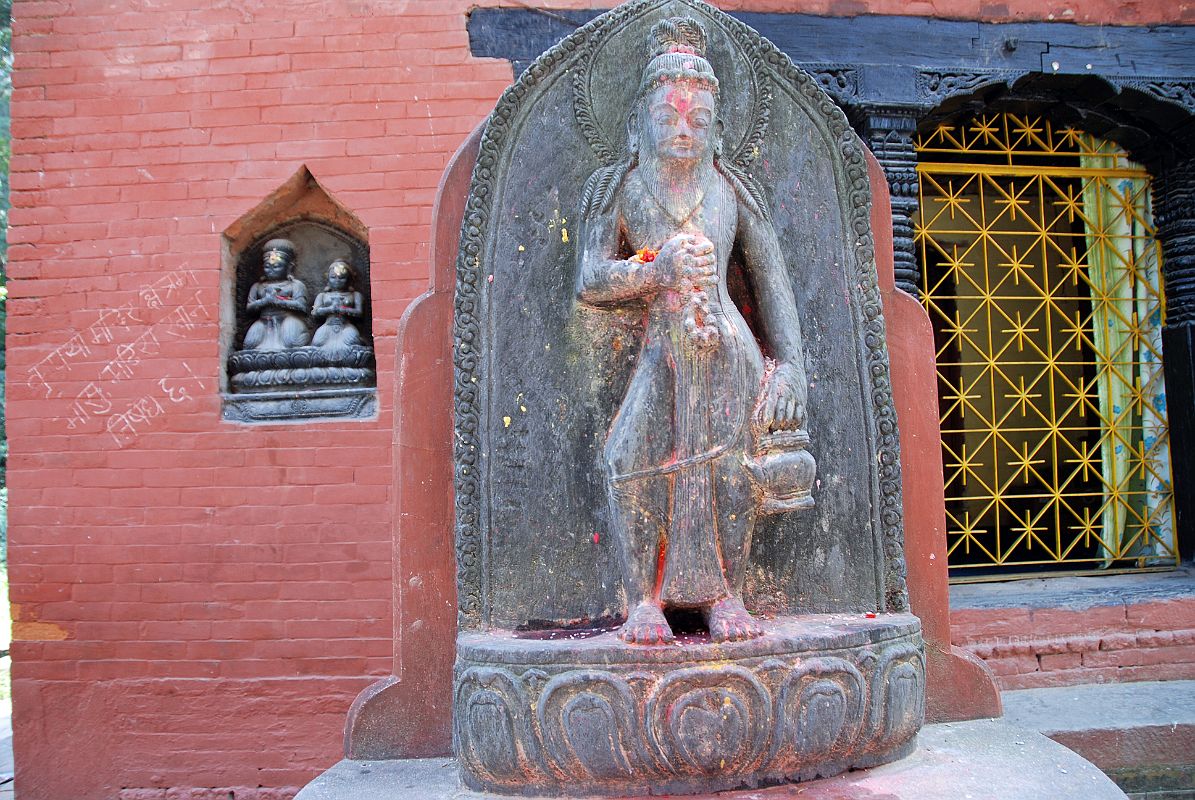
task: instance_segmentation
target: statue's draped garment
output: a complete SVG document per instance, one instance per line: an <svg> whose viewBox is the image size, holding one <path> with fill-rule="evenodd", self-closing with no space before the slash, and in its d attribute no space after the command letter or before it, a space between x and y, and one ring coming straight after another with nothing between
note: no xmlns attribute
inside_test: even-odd
<svg viewBox="0 0 1195 800"><path fill-rule="evenodd" d="M655 570L655 593L663 604L674 607L698 607L725 597L740 573L755 515L753 492L745 467L745 456L754 449L750 422L764 371L763 357L754 335L728 292L727 272L735 242L740 211L734 189L712 166L705 176L699 203L687 217L680 220L665 208L635 170L629 174L608 214L605 262L608 268L642 248L658 249L679 232L705 236L713 243L718 282L708 289L710 315L705 321L717 325L720 335L714 344L700 345L683 326L688 292L661 288L645 295L646 321L642 347L626 394L607 438L606 451L611 510L619 535L628 536ZM588 288L601 292L602 269L588 275Z"/></svg>

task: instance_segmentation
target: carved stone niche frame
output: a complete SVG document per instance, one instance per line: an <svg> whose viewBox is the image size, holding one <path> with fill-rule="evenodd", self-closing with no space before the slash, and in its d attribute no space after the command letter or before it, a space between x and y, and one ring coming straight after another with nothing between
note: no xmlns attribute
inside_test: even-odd
<svg viewBox="0 0 1195 800"><path fill-rule="evenodd" d="M278 189L224 232L221 314L221 385L224 420L251 423L272 423L349 418L368 419L376 416L376 378L373 354L370 265L367 229L353 214L338 203L304 166ZM328 265L339 258L352 267L351 288L362 294L362 315L352 320L364 343L329 357L313 346L274 351L243 351L243 338L257 316L245 310L250 289L262 276L262 251L270 239L288 239L296 246L296 257L290 273L306 287L308 329L313 333L321 322L309 313L316 296L326 288Z"/></svg>
<svg viewBox="0 0 1195 800"><path fill-rule="evenodd" d="M925 656L919 621L908 612L898 433L871 225L871 191L865 147L820 84L751 28L699 0L633 0L593 20L539 57L504 94L486 125L466 205L457 266L454 331L454 452L459 624L454 692L454 746L465 782L472 788L511 794L583 794L691 793L800 780L890 761L911 751L924 714ZM627 612L605 496L603 444L634 368L642 334L641 311L582 308L575 297L585 180L599 168L618 169L630 107L647 59L647 35L657 20L692 16L706 27L725 128L722 164L757 189L777 234L801 319L809 381L809 433L821 480L813 510L770 517L756 525L743 597L766 621L762 638L718 643L699 633L683 646L626 644L615 636L612 623Z"/></svg>

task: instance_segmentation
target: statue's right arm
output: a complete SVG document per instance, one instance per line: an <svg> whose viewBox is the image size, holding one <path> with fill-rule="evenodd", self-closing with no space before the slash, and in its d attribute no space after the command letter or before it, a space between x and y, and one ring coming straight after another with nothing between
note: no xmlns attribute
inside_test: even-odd
<svg viewBox="0 0 1195 800"><path fill-rule="evenodd" d="M644 297L655 292L659 287L652 264L620 257L624 249L617 201L613 208L588 219L583 227L577 277L577 296L580 301L593 304L615 303Z"/></svg>
<svg viewBox="0 0 1195 800"><path fill-rule="evenodd" d="M263 306L262 293L259 283L255 283L251 288L248 295L247 310L252 312Z"/></svg>

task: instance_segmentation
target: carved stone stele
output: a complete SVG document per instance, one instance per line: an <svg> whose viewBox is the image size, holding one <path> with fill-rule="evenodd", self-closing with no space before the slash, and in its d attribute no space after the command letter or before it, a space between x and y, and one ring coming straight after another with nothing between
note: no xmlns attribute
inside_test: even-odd
<svg viewBox="0 0 1195 800"><path fill-rule="evenodd" d="M647 792L698 792L803 779L891 760L908 751L924 715L924 658L918 620L907 614L898 441L870 225L870 192L864 146L821 85L751 29L698 0L635 0L598 17L539 58L503 96L483 135L463 224L455 301L455 485L459 620L453 737L466 784L497 792L620 795Z"/></svg>

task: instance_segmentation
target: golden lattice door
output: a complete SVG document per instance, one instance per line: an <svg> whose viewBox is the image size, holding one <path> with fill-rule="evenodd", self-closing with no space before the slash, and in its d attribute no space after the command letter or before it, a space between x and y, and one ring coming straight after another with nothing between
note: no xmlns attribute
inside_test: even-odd
<svg viewBox="0 0 1195 800"><path fill-rule="evenodd" d="M1032 115L993 114L926 132L917 139L921 193L916 236L923 278L921 297L935 327L945 479L949 562L953 579L978 579L1051 569L1075 571L1172 567L1176 564L1170 466L1160 340L1164 315L1159 248L1153 237L1147 173L1110 143Z"/></svg>

